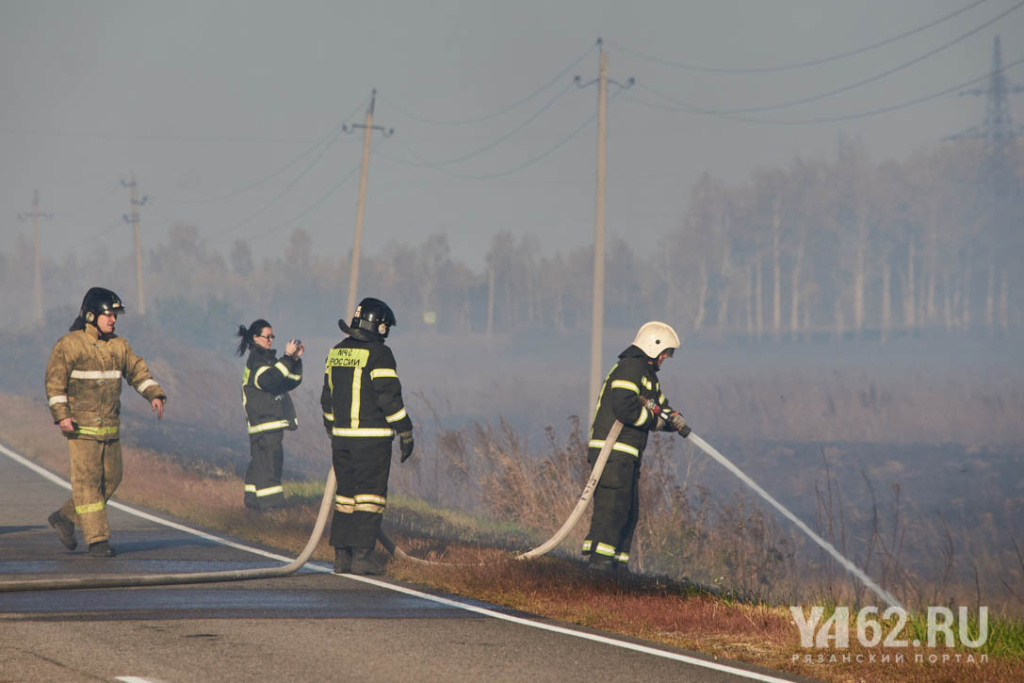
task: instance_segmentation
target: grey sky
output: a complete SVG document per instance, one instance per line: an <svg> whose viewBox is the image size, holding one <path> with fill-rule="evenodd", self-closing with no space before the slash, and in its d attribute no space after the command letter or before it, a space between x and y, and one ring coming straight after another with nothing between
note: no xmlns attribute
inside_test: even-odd
<svg viewBox="0 0 1024 683"><path fill-rule="evenodd" d="M378 136L370 170L364 246L373 253L393 241L417 241L432 232L446 232L455 256L478 268L496 230L535 235L555 251L588 245L593 239L596 124L565 140L596 112L596 89L569 87L575 74L588 81L597 76L596 38L604 37L612 79L639 81L611 103L609 119L608 233L644 239L637 249L647 255L654 240L679 224L691 184L703 171L739 183L758 167L785 165L795 156L832 156L839 132L862 139L876 159L898 158L983 120L984 98L947 96L880 115L823 124L763 124L655 108L638 103L668 104L654 93L706 108L747 108L804 99L870 78L935 50L1021 4L1018 0L988 0L940 24L878 49L812 67L765 73L702 72L651 60L724 68L760 67L819 59L880 42L972 5L975 0L719 0L704 2L218 2L0 2L0 199L4 243L31 228L16 215L30 211L33 189L41 192L46 246L55 255L106 245L116 254L129 252L128 191L119 185L134 172L149 201L142 209L143 239L152 247L175 221L196 224L207 243L226 254L233 239L246 238L261 257L282 249L293 227L306 227L318 252L347 253L354 230L361 134L343 135L317 159L322 147L298 158L342 123L362 123L371 88L378 88L375 123L396 129L391 139ZM994 35L1001 34L1004 64L1024 56L1023 8L905 70L822 101L739 116L779 122L854 115L924 97L988 73ZM415 166L469 155L516 129L550 103L534 122L477 156L441 167ZM531 100L493 119L464 123L506 108L535 92L583 56L583 60ZM1011 81L1024 84L1024 64L1006 72ZM297 159L296 163L264 183L246 189ZM1024 119L1024 104L1015 96L1016 119ZM427 124L424 119L464 122L456 125Z"/></svg>

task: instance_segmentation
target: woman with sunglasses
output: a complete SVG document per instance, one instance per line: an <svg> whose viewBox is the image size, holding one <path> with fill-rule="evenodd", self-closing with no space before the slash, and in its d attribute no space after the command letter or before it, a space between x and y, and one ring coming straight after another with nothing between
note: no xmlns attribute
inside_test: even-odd
<svg viewBox="0 0 1024 683"><path fill-rule="evenodd" d="M251 460L245 476L244 501L246 508L261 511L282 505L284 497L282 484L283 456L283 430L297 430L297 417L289 393L300 385L302 378L302 355L305 349L301 341L293 339L286 344L284 354L279 360L272 346L275 338L270 323L263 319L257 319L247 328L243 325L239 325L237 355L249 354L243 376L242 401L251 445Z"/></svg>

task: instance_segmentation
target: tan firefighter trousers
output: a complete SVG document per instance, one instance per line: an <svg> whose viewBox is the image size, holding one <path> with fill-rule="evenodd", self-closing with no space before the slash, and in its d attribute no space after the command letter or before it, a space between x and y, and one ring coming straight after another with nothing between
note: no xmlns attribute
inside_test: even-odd
<svg viewBox="0 0 1024 683"><path fill-rule="evenodd" d="M110 539L110 533L106 508L106 504L122 480L122 455L120 441L99 441L75 438L68 441L70 450L72 498L63 505L60 512L80 528L87 545Z"/></svg>

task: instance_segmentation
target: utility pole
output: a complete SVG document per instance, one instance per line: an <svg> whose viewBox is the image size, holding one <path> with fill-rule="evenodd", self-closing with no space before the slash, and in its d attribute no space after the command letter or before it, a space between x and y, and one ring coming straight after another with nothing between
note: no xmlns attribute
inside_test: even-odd
<svg viewBox="0 0 1024 683"><path fill-rule="evenodd" d="M373 125L376 89L373 89L370 104L367 111L364 125L355 124L351 126L343 126L344 132L350 133L357 128L364 128L364 138L362 154L362 165L357 208L356 225L351 258L349 286L346 315L350 315L354 312L357 293L361 246L361 240L365 209L365 197L371 146L371 134L374 129L381 131L384 136L389 137L395 130Z"/></svg>
<svg viewBox="0 0 1024 683"><path fill-rule="evenodd" d="M583 88L598 83L598 132L594 259L592 301L591 359L589 385L589 405L586 414L592 422L596 409L601 383L604 298L605 263L605 204L607 169L607 91L609 82L607 72L607 53L603 53L603 40L599 37L599 78L582 85L579 75L575 79L577 86ZM621 89L630 87L635 81L631 78L625 86L611 81Z"/></svg>
<svg viewBox="0 0 1024 683"><path fill-rule="evenodd" d="M146 203L148 198L144 196L141 200L137 199L137 186L134 173L130 182L121 181L122 186L130 188L131 203L130 208L131 213L123 216L124 221L133 226L137 281L138 314L142 315L146 314L143 280L142 257L139 227L140 220L138 208Z"/></svg>
<svg viewBox="0 0 1024 683"><path fill-rule="evenodd" d="M991 334L995 327L997 278L1007 282L1008 272L1016 271L1020 256L1018 231L1020 227L1017 217L1022 197L1021 185L1017 179L1017 167L1014 149L1017 140L1024 137L1024 127L1014 123L1010 109L1010 95L1024 93L1024 87L1012 85L1007 81L1002 64L1000 38L997 34L994 38L990 75L986 87L961 91L960 95L984 96L986 100L986 115L982 124L946 138L948 140L980 140L984 142L985 156L978 179L979 193L977 210L985 238L982 242L987 250L988 274L985 327ZM1000 303L1000 325L1005 328L1008 320L1001 312L1008 308ZM969 304L969 297L965 297L965 306Z"/></svg>
<svg viewBox="0 0 1024 683"><path fill-rule="evenodd" d="M52 218L52 214L40 214L39 209L39 192L36 188L33 195L33 209L31 214L33 226L33 255L34 277L34 319L37 324L42 324L44 320L43 301L41 283L40 229L39 223L40 219ZM25 220L28 216L24 214L19 214L19 219Z"/></svg>
<svg viewBox="0 0 1024 683"><path fill-rule="evenodd" d="M488 286L487 309L487 320L486 335L488 340L492 339L493 332L494 312L495 269L493 262L488 265Z"/></svg>
<svg viewBox="0 0 1024 683"><path fill-rule="evenodd" d="M1012 149L1016 138L1024 137L1024 127L1014 124L1010 110L1009 94L1024 93L1024 87L1009 84L1003 71L999 35L994 37L991 71L986 87L961 91L959 95L986 96L986 114L983 124L946 138L950 140L976 139L985 141L986 161L982 181L996 201L1002 200L1015 191Z"/></svg>

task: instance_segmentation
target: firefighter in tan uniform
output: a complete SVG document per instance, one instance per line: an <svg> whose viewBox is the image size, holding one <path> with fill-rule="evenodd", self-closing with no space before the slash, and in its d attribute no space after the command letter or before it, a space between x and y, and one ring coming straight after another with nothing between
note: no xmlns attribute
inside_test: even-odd
<svg viewBox="0 0 1024 683"><path fill-rule="evenodd" d="M45 381L48 402L53 419L69 442L71 468L72 498L47 519L67 548L76 549L75 526L80 526L91 556L110 557L116 554L109 544L110 533L105 506L122 479L122 457L119 436L120 397L123 378L150 403L158 418L162 418L167 395L152 377L144 360L135 354L128 343L114 333L117 317L126 310L115 292L94 286L86 293L78 316L67 334L58 341L50 354Z"/></svg>

